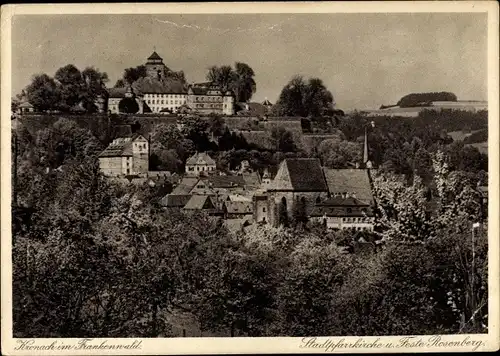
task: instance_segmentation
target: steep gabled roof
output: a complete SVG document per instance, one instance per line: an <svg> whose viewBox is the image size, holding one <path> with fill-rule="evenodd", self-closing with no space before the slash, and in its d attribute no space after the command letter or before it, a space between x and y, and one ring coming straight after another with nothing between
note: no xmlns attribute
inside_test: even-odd
<svg viewBox="0 0 500 356"><path fill-rule="evenodd" d="M206 153L205 152L201 152L195 154L189 158L186 162L187 165L215 165L215 161Z"/></svg>
<svg viewBox="0 0 500 356"><path fill-rule="evenodd" d="M155 50L148 58L148 60L162 60L162 59Z"/></svg>
<svg viewBox="0 0 500 356"><path fill-rule="evenodd" d="M192 177L183 177L181 181L175 188L172 192L173 195L188 195L198 182L200 178Z"/></svg>
<svg viewBox="0 0 500 356"><path fill-rule="evenodd" d="M353 193L357 199L370 203L374 201L368 174L368 170L362 169L339 169L323 168L329 192L333 195L336 194Z"/></svg>
<svg viewBox="0 0 500 356"><path fill-rule="evenodd" d="M272 185L269 190L278 191L296 191L309 192L307 191L326 192L328 189L319 160L312 158L295 158L291 159L285 159L281 164Z"/></svg>
<svg viewBox="0 0 500 356"><path fill-rule="evenodd" d="M215 205L212 200L210 196L204 195L193 195L189 200L184 207L184 209L191 210L210 210L215 209Z"/></svg>
<svg viewBox="0 0 500 356"><path fill-rule="evenodd" d="M182 195L168 194L161 200L161 204L167 207L173 207L180 208L184 207L191 197L191 195Z"/></svg>

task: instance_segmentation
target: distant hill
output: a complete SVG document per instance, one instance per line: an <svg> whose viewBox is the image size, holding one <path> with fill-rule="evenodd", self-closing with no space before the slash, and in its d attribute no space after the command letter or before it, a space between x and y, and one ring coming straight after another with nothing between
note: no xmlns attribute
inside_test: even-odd
<svg viewBox="0 0 500 356"><path fill-rule="evenodd" d="M397 102L397 106L402 108L420 106L426 106L426 103L437 101L445 101L450 102L457 101L457 97L454 93L446 92L430 92L428 93L412 93L407 95L403 97Z"/></svg>

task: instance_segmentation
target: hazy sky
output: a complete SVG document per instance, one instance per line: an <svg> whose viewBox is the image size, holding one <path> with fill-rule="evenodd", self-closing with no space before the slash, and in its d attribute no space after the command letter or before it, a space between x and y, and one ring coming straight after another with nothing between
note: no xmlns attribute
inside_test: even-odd
<svg viewBox="0 0 500 356"><path fill-rule="evenodd" d="M236 60L249 64L256 73L257 91L252 101L262 101L266 97L274 103L282 88L293 75L313 76L321 78L332 93L340 109L378 108L382 104L391 104L407 93L430 91L452 91L461 99L487 100L487 14L442 13L438 14L323 14L187 15L26 15L13 17L12 40L13 94L18 93L29 83L32 75L43 72L52 76L59 67L72 63L80 69L92 65L109 74L111 87L120 78L125 68L143 64L155 47L167 66L174 70L184 70L188 81L204 81L208 66L212 65L233 64Z"/></svg>

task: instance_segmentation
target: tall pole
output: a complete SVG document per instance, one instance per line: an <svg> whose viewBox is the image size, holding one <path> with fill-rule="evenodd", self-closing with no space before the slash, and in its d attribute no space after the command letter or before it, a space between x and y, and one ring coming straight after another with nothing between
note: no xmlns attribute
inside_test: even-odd
<svg viewBox="0 0 500 356"><path fill-rule="evenodd" d="M471 299L471 303L473 307L472 313L473 311L474 313L475 305L474 286L474 278L475 270L474 272L475 266L475 240L474 225L473 223L472 230L472 261L471 268L472 272L471 279L471 293L472 291Z"/></svg>
<svg viewBox="0 0 500 356"><path fill-rule="evenodd" d="M18 146L18 141L17 132L14 132L14 164L13 191L14 195L13 198L13 206L17 208L17 193L18 195L17 188L17 166Z"/></svg>

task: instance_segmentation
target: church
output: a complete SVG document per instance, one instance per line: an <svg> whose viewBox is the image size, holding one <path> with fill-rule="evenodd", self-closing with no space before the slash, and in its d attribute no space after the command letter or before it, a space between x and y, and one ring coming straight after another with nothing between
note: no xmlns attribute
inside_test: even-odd
<svg viewBox="0 0 500 356"><path fill-rule="evenodd" d="M145 65L147 77L141 78L126 88L112 88L108 90L108 112L117 114L120 113L120 102L127 97L133 97L137 103L138 111L135 113L147 113L170 114L185 111L202 114L209 114L234 115L234 96L231 91L223 92L216 86L211 83L204 83L185 85L182 81L169 77L169 70L158 53L155 50L147 59Z"/></svg>

